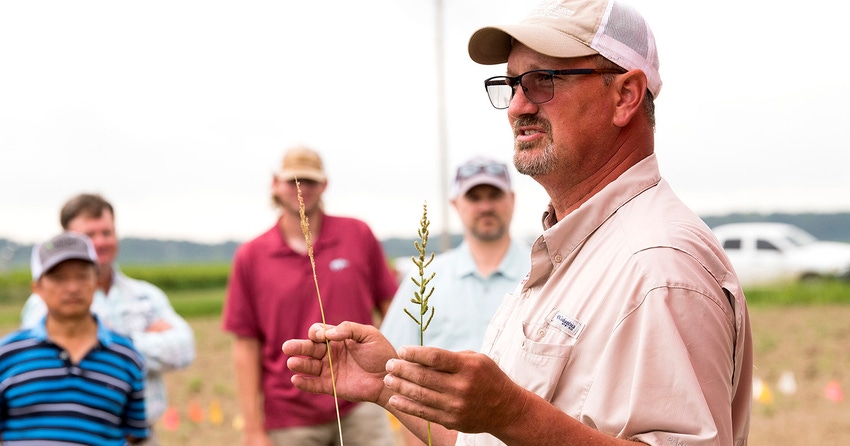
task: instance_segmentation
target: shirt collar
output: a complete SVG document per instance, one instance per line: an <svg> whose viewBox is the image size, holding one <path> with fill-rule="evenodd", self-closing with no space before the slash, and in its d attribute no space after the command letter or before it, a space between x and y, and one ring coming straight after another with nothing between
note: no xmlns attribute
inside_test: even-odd
<svg viewBox="0 0 850 446"><path fill-rule="evenodd" d="M492 277L498 274L507 278L519 281L526 271L519 274L516 272L520 269L518 263L526 260L523 256L515 255L515 251L520 248L516 247L517 242L512 239L509 247L496 270L489 276ZM478 269L470 250L468 243L464 241L456 248L458 251L458 260L455 270L457 277L463 277L469 275L478 275Z"/></svg>
<svg viewBox="0 0 850 446"><path fill-rule="evenodd" d="M97 325L97 338L102 345L107 346L113 342L113 338L112 334L100 321L96 315L92 314ZM35 338L41 341L47 341L46 322L46 314L41 320L41 322L32 328L32 332Z"/></svg>
<svg viewBox="0 0 850 446"><path fill-rule="evenodd" d="M320 247L325 249L329 246L337 244L343 235L338 233L338 231L328 225L333 225L333 218L322 212L321 224L316 239L311 239L311 244L315 252ZM279 217L274 228L271 229L276 235L277 250L278 254L286 255L291 254L297 254L286 242L283 232L280 226L280 221L282 217ZM303 237L303 233L299 232L299 236ZM313 221L308 223L312 225Z"/></svg>
<svg viewBox="0 0 850 446"><path fill-rule="evenodd" d="M570 252L598 228L622 206L646 190L657 185L661 179L655 154L652 154L634 165L572 212L559 221L555 221L554 209L550 203L542 218L544 232L535 244L542 243L561 248L562 253Z"/></svg>
<svg viewBox="0 0 850 446"><path fill-rule="evenodd" d="M458 260L455 271L457 277L464 277L464 276L477 274L477 267L472 256L468 243L463 241L457 248L458 252Z"/></svg>

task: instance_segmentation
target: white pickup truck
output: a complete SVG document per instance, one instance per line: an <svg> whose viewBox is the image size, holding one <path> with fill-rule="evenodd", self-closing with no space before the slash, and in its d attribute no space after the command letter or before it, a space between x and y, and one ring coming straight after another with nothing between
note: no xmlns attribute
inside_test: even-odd
<svg viewBox="0 0 850 446"><path fill-rule="evenodd" d="M712 228L732 263L743 285L748 285L831 277L850 277L850 244L846 243L817 240L814 236L795 226L783 223L767 222L757 223L736 223L717 226Z"/></svg>

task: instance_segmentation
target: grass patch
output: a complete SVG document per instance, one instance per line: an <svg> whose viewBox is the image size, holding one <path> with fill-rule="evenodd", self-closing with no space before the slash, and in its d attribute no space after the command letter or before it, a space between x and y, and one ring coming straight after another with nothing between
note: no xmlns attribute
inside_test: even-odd
<svg viewBox="0 0 850 446"><path fill-rule="evenodd" d="M0 326L7 327L14 327L20 324L20 314L22 305L17 304L2 303L0 306Z"/></svg>
<svg viewBox="0 0 850 446"><path fill-rule="evenodd" d="M838 279L828 280L822 280L798 282L748 288L743 289L749 306L783 306L837 304L850 304L850 282Z"/></svg>
<svg viewBox="0 0 850 446"><path fill-rule="evenodd" d="M230 269L230 263L217 263L215 264L173 264L151 265L122 265L121 270L129 277L150 282L166 291L185 290L225 287Z"/></svg>
<svg viewBox="0 0 850 446"><path fill-rule="evenodd" d="M22 304L31 293L31 271L27 268L25 269L18 269L10 271L0 271L0 304L20 302Z"/></svg>
<svg viewBox="0 0 850 446"><path fill-rule="evenodd" d="M212 288L193 290L177 290L170 292L166 292L176 312L185 318L221 315L225 293L225 287L218 288Z"/></svg>

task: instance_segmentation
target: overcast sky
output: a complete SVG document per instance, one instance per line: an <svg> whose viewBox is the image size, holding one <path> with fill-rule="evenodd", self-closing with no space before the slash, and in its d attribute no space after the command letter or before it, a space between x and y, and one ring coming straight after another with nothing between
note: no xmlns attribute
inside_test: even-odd
<svg viewBox="0 0 850 446"><path fill-rule="evenodd" d="M58 208L78 192L100 192L116 206L118 235L209 242L248 240L274 224L275 215L268 198L271 176L286 149L301 143L322 153L331 182L325 198L328 213L358 217L369 223L378 237L415 237L423 201L428 201L433 232L441 231L444 212L439 173L436 48L434 2L425 0L227 1L49 1L7 0L0 3L0 237L26 242L40 241L59 231ZM656 148L661 170L684 201L703 216L739 211L767 212L850 211L850 151L845 128L850 118L846 21L850 7L846 2L818 0L794 4L763 0L702 2L631 0L652 25L659 47L663 88L657 102ZM513 143L505 112L491 109L482 86L483 78L504 73L504 66L478 66L467 57L468 35L481 26L519 21L538 1L482 0L443 0L448 164L452 167L479 153L510 162ZM547 196L535 182L514 172L518 203L512 232L522 236L536 235ZM449 229L460 231L458 220L449 211Z"/></svg>

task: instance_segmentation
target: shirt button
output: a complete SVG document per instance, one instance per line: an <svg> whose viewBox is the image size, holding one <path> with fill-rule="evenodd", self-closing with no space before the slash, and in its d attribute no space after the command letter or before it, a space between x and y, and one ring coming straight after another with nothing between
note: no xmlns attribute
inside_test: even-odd
<svg viewBox="0 0 850 446"><path fill-rule="evenodd" d="M541 329L538 330L538 335L542 337L543 336L546 334L546 330L541 328Z"/></svg>
<svg viewBox="0 0 850 446"><path fill-rule="evenodd" d="M560 254L556 254L554 257L554 261L557 263L560 263L562 260L562 256Z"/></svg>
<svg viewBox="0 0 850 446"><path fill-rule="evenodd" d="M60 359L63 360L63 361L68 359L69 357L68 353L64 351L62 351L59 356Z"/></svg>

